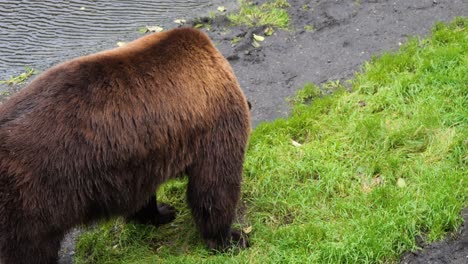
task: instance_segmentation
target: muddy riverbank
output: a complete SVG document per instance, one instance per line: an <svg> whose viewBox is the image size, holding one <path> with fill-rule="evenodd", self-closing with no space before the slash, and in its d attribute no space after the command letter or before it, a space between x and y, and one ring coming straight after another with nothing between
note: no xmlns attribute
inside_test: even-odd
<svg viewBox="0 0 468 264"><path fill-rule="evenodd" d="M272 36L265 39L259 48L252 47L253 34L262 34L263 28L253 28L234 27L225 32L226 22L222 17L212 25L208 33L221 51L230 61L246 94L252 103L252 120L255 125L263 121L288 116L288 103L285 99L309 82L319 84L335 80L345 81L351 78L355 72L360 70L364 62L383 52L396 50L412 36L424 37L429 34L432 27L438 21L448 22L457 16L466 16L468 12L468 2L461 0L403 0L383 1L369 0L353 1L289 0L291 6L288 10L291 20L291 30L287 31L278 30ZM405 253L400 263L431 263L436 264L443 263L460 264L468 262L468 209L462 212L465 223L457 232L448 235L446 240L430 244L421 243L421 251ZM235 37L242 37L242 41L233 47L230 40Z"/></svg>

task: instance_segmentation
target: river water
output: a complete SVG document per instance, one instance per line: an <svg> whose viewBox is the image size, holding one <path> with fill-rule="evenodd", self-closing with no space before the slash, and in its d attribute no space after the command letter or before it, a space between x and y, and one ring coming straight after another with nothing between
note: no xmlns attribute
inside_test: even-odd
<svg viewBox="0 0 468 264"><path fill-rule="evenodd" d="M26 66L42 71L56 64L72 58L115 47L117 42L124 42L133 40L143 35L137 31L142 27L159 25L165 28L176 26L174 19L186 19L201 15L207 15L210 11L214 11L223 1L193 0L164 0L160 1L146 0L46 0L0 0L0 81L24 72ZM6 85L0 85L0 91L6 91Z"/></svg>

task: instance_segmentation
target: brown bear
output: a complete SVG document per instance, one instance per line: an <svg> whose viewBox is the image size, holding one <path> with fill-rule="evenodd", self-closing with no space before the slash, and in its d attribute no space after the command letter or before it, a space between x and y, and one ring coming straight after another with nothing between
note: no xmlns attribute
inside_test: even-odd
<svg viewBox="0 0 468 264"><path fill-rule="evenodd" d="M122 216L145 223L161 225L175 218L174 207L156 204L155 192L160 184L184 172L188 175L187 200L198 228L208 247L212 249L223 250L233 246L244 247L247 243L243 234L231 228L240 194L243 161L250 130L250 115L248 103L229 64L203 32L188 28L180 28L143 37L118 48L74 59L47 70L26 87L0 106L0 263L56 263L60 243L66 231L75 226L104 218Z"/></svg>

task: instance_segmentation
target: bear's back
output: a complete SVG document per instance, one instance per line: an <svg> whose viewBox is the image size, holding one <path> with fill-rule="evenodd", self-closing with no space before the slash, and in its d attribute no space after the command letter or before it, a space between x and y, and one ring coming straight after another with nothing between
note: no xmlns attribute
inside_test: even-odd
<svg viewBox="0 0 468 264"><path fill-rule="evenodd" d="M185 139L204 132L221 117L237 115L248 123L249 115L245 98L229 65L204 33L190 28L182 28L165 32L152 34L129 43L123 47L78 58L58 65L40 75L27 87L0 106L0 155L4 161L2 166L9 166L18 161L24 166L23 170L52 173L62 171L73 173L83 170L91 173L122 161L143 159L152 151L166 151L163 146L170 145L181 145Z"/></svg>

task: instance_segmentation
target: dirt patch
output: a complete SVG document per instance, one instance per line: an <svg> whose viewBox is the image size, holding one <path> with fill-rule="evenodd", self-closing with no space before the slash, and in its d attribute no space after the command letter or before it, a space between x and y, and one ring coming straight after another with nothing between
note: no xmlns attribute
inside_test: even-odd
<svg viewBox="0 0 468 264"><path fill-rule="evenodd" d="M464 264L468 263L468 208L462 211L462 215L464 219L464 223L456 233L448 235L444 241L436 242L432 244L422 245L422 250L415 252L410 252L404 255L401 261L401 264L416 264L420 263L429 264L440 264L444 263L451 264Z"/></svg>
<svg viewBox="0 0 468 264"><path fill-rule="evenodd" d="M385 51L397 50L399 46L407 40L408 36L426 36L436 21L451 21L454 17L466 14L468 10L467 3L462 0L404 0L382 1L373 0L339 1L315 0L290 0L291 7L287 9L291 19L291 30L278 30L270 37L266 38L258 49L252 46L252 33L261 34L264 28L229 27L225 18L216 18L207 32L216 44L218 48L230 61L242 87L252 103L252 119L254 126L260 122L286 116L288 112L288 104L285 98L290 96L309 82L319 84L331 80L345 80L351 78L364 62L370 59L372 55L377 55ZM243 39L233 47L231 40L237 37Z"/></svg>

